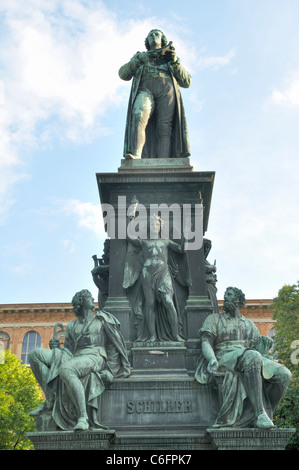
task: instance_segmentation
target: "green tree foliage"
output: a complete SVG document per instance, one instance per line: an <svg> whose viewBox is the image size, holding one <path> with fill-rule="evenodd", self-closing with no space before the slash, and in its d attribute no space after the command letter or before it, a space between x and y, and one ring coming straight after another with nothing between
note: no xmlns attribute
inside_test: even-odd
<svg viewBox="0 0 299 470"><path fill-rule="evenodd" d="M33 418L29 417L29 412L39 406L43 401L42 395L35 378L30 368L25 365L9 350L5 351L4 359L0 365L0 450L24 450L33 448L31 442L26 436L26 432L32 432L36 431L35 423Z"/></svg>
<svg viewBox="0 0 299 470"><path fill-rule="evenodd" d="M286 366L292 373L292 379L287 392L283 400L277 409L274 419L275 424L280 427L295 427L297 430L288 447L290 449L299 449L299 403L298 399L299 395L299 366L298 362L299 358L299 282L296 284L283 286L280 290L277 297L273 301L272 307L274 311L273 318L276 320L274 342L274 349L275 359Z"/></svg>

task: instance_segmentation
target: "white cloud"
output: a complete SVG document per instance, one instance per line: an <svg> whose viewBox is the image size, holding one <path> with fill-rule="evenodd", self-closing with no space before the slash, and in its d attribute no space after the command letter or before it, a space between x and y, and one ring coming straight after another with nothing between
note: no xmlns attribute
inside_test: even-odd
<svg viewBox="0 0 299 470"><path fill-rule="evenodd" d="M270 100L273 104L289 107L299 107L299 78L294 78L289 80L287 85L285 89L281 91L276 89L272 93Z"/></svg>
<svg viewBox="0 0 299 470"><path fill-rule="evenodd" d="M70 253L74 253L75 251L75 242L69 239L65 239L64 241L63 239L63 245L66 250Z"/></svg>
<svg viewBox="0 0 299 470"><path fill-rule="evenodd" d="M95 205L89 202L81 202L72 198L67 200L62 200L56 201L56 204L59 205L59 210L54 212L61 212L68 216L74 217L79 227L82 227L87 229L94 233L100 240L106 238L104 228L101 208L100 204ZM70 244L70 240L64 240L64 246L69 249L74 249L74 246Z"/></svg>
<svg viewBox="0 0 299 470"><path fill-rule="evenodd" d="M101 3L94 9L85 8L76 1L68 1L63 4L63 13L55 21L55 2L50 2L52 9L49 13L49 6L35 7L34 2L29 2L35 15L26 15L25 11L20 15L9 17L7 23L13 40L9 51L9 65L6 69L6 103L9 110L7 117L12 125L27 129L28 135L33 133L38 122L57 115L68 129L75 127L82 130L76 134L78 140L84 139L86 130L94 124L97 117L103 115L109 102L113 101L117 88L121 85L117 73L117 64L110 60L121 36L115 32L115 24Z"/></svg>
<svg viewBox="0 0 299 470"><path fill-rule="evenodd" d="M226 66L230 64L232 59L235 57L235 49L233 49L223 56L212 56L200 57L197 63L200 69L211 68L215 70L217 70L222 67Z"/></svg>
<svg viewBox="0 0 299 470"><path fill-rule="evenodd" d="M14 201L11 191L15 183L26 175L26 151L30 151L41 143L50 143L53 137L79 142L88 141L98 135L109 133L102 120L109 106L118 106L122 99L121 91L127 84L118 78L118 68L129 59L135 52L134 44L144 44L144 31L151 27L150 20L122 24L113 13L109 12L103 2L81 2L77 0L49 0L45 1L29 0L25 2L11 0L0 5L0 12L2 20L0 61L1 75L0 89L0 215L4 215Z"/></svg>
<svg viewBox="0 0 299 470"><path fill-rule="evenodd" d="M8 268L14 275L22 277L23 276L27 274L28 276L28 273L31 268L31 266L27 264L23 264L21 265L11 266Z"/></svg>
<svg viewBox="0 0 299 470"><path fill-rule="evenodd" d="M50 145L53 138L57 137L77 143L89 141L96 136L109 133L105 123L105 114L111 106L116 106L128 99L128 84L118 77L118 68L130 59L136 51L143 49L145 34L156 24L167 32L168 39L172 40L184 65L191 73L197 62L197 52L194 46L186 43L180 37L179 31L171 23L151 18L135 21L122 21L101 2L82 2L78 0L66 0L62 2L55 0L28 0L24 2L12 0L0 6L3 24L1 36L0 66L2 70L0 91L0 216L5 214L14 202L12 188L21 178L28 177L26 173L26 154L40 145ZM228 65L236 53L232 50L223 56L202 57L197 65L202 68L211 67L215 69ZM197 106L201 110L202 102Z"/></svg>

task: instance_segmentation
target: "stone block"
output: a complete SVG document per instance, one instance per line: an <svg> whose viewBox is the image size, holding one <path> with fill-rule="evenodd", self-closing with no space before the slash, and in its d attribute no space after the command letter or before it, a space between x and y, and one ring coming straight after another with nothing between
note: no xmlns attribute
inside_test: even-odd
<svg viewBox="0 0 299 470"><path fill-rule="evenodd" d="M135 375L153 375L157 377L161 375L170 374L173 376L179 377L183 375L188 376L185 357L187 348L184 345L184 343L169 343L154 342L150 345L147 343L141 343L135 342L131 350L132 356L133 377Z"/></svg>
<svg viewBox="0 0 299 470"><path fill-rule="evenodd" d="M212 445L214 449L219 450L285 450L286 447L295 430L294 428L273 428L266 430L251 428L210 428L206 430L212 439Z"/></svg>
<svg viewBox="0 0 299 470"><path fill-rule="evenodd" d="M115 430L95 430L93 431L60 431L27 433L27 437L30 439L34 446L35 450L107 450L110 448L110 444L115 435Z"/></svg>
<svg viewBox="0 0 299 470"><path fill-rule="evenodd" d="M198 434L214 423L219 407L217 391L213 387L200 385L191 377L177 377L170 375L153 375L133 376L127 379L115 379L100 397L100 413L99 420L103 425L116 430L117 434L127 435L131 433L146 432L155 434L158 429L166 435L174 432Z"/></svg>

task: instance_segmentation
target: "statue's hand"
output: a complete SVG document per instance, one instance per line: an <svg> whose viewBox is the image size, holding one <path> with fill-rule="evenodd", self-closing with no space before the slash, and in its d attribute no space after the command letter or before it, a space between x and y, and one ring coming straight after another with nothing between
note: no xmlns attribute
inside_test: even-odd
<svg viewBox="0 0 299 470"><path fill-rule="evenodd" d="M59 340L55 339L51 339L49 342L49 346L51 350L57 348L61 347L60 346Z"/></svg>
<svg viewBox="0 0 299 470"><path fill-rule="evenodd" d="M273 342L272 338L264 336L260 336L254 347L262 356L268 357L269 353L269 351L273 346L274 343Z"/></svg>
<svg viewBox="0 0 299 470"><path fill-rule="evenodd" d="M165 53L164 58L165 58L167 62L176 62L177 60L176 51L174 50L170 50Z"/></svg>
<svg viewBox="0 0 299 470"><path fill-rule="evenodd" d="M209 362L207 367L208 371L209 372L213 374L213 373L217 372L218 368L219 368L219 364L216 358L212 358Z"/></svg>

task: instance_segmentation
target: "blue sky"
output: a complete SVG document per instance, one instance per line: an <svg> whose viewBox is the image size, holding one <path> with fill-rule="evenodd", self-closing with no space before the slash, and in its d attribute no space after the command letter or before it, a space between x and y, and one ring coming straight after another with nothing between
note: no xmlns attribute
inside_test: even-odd
<svg viewBox="0 0 299 470"><path fill-rule="evenodd" d="M299 140L299 0L208 0L163 2L159 1L91 0L1 0L0 5L0 297L0 303L70 302L73 294L84 287L97 294L90 273L93 266L92 254L102 254L105 235L102 227L96 178L96 172L117 172L122 156L125 120L131 83L119 79L118 70L137 50L144 51L144 39L150 29L158 27L172 40L182 63L192 76L192 87L182 91L190 137L191 161L195 171L215 171L216 175L207 237L212 240L211 263L216 259L218 270L218 297L222 299L225 288L230 285L240 286L248 299L274 298L283 284L293 284L298 280L299 252L298 248Z"/></svg>

